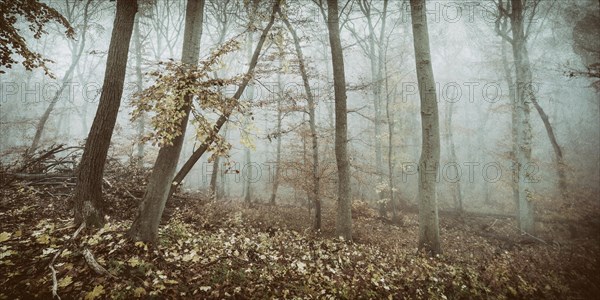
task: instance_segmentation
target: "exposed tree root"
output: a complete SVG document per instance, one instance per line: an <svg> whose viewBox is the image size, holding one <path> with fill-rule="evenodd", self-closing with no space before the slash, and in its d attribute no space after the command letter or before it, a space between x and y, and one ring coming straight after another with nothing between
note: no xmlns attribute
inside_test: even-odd
<svg viewBox="0 0 600 300"><path fill-rule="evenodd" d="M52 273L52 292L53 298L56 298L61 299L57 292L58 288L58 283L57 278L56 271L54 267L55 260L60 256L67 247L78 235L85 227L85 223L82 223L79 227L71 237L61 248L54 256L49 265L49 267Z"/></svg>

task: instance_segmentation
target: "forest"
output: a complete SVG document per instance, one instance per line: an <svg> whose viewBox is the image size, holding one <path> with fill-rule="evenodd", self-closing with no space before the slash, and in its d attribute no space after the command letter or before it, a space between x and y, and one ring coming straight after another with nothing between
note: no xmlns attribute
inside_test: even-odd
<svg viewBox="0 0 600 300"><path fill-rule="evenodd" d="M600 3L596 0L75 0L0 0L0 299L568 299L597 299L600 295Z"/></svg>

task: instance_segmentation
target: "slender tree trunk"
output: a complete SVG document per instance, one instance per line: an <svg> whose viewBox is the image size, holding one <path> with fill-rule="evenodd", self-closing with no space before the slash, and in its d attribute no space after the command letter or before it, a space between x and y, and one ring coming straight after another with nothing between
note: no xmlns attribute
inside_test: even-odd
<svg viewBox="0 0 600 300"><path fill-rule="evenodd" d="M347 240L352 240L352 215L351 210L352 202L350 196L350 169L347 151L347 103L346 88L343 52L340 39L339 19L338 4L338 0L328 0L328 27L333 69L334 81L335 103L335 151L338 174L338 190L337 209L336 232L337 235Z"/></svg>
<svg viewBox="0 0 600 300"><path fill-rule="evenodd" d="M276 167L274 179L272 192L269 203L272 205L276 205L276 200L278 188L279 187L280 175L281 154L282 138L282 119L283 115L282 110L282 98L284 97L284 93L281 80L281 71L277 75L278 81L278 85L279 95L277 95L277 124L276 128L277 132L276 160Z"/></svg>
<svg viewBox="0 0 600 300"><path fill-rule="evenodd" d="M330 101L326 101L327 114L327 118L328 130L333 131L335 130L335 120L334 116L335 106L335 102ZM331 81L332 77L330 68L329 64L325 66L325 75L324 80L325 78L326 85L322 91L327 95L329 94L331 89L329 85ZM331 61L328 51L323 51L323 62L327 62ZM328 45L324 45L325 48Z"/></svg>
<svg viewBox="0 0 600 300"><path fill-rule="evenodd" d="M221 185L217 184L218 188L217 189L217 199L229 198L230 196L230 179L227 175L225 169L221 166L220 165L217 169L222 171L219 172L220 176L220 184ZM225 138L225 140L229 140L229 135L230 133L229 128L229 124L225 124L223 131L223 134Z"/></svg>
<svg viewBox="0 0 600 300"><path fill-rule="evenodd" d="M375 168L377 175L377 185L381 185L386 182L383 157L383 121L384 117L383 110L384 108L382 90L383 79L382 74L384 50L387 46L384 40L388 0L383 0L383 10L381 18L381 27L378 36L372 18L375 14L373 7L375 1L357 1L360 9L366 20L368 32L367 38L367 42L361 47L369 59L370 65L372 97L374 113L373 123L374 133L372 137L375 151ZM390 191L380 191L378 194L378 210L380 218L386 218L388 210L394 206L386 198ZM352 34L358 41L364 38L351 29ZM389 184L389 177L387 181Z"/></svg>
<svg viewBox="0 0 600 300"><path fill-rule="evenodd" d="M534 207L532 201L532 191L529 184L532 179L527 172L531 159L531 148L532 134L530 122L530 109L529 105L533 95L532 79L523 25L523 9L521 0L511 0L511 19L513 55L516 73L516 111L517 123L516 138L517 142L516 155L518 175L518 200L519 210L518 217L520 229L525 232L530 234L534 234Z"/></svg>
<svg viewBox="0 0 600 300"><path fill-rule="evenodd" d="M376 67L376 57L372 56L371 59L371 69L372 77L375 82L373 86L374 114L374 140L376 164L376 170L378 178L378 184L384 184L384 177L382 147L382 137L381 122L382 118L381 107L381 98L379 78ZM383 190L379 195L379 216L383 218L387 218L388 204L384 201L385 197L385 193ZM373 43L372 39L370 43Z"/></svg>
<svg viewBox="0 0 600 300"><path fill-rule="evenodd" d="M221 157L217 156L214 159L213 164L210 183L210 187L211 197L216 201L219 197L219 192L217 184L217 180L219 171L219 164L220 158Z"/></svg>
<svg viewBox="0 0 600 300"><path fill-rule="evenodd" d="M390 99L386 95L386 116L388 124L388 151L387 155L388 163L388 179L390 204L392 209L392 222L397 224L399 222L398 207L395 198L395 190L393 178L394 178L394 170L393 149L393 145L394 125L393 118L390 106ZM387 90L387 78L386 80L386 92Z"/></svg>
<svg viewBox="0 0 600 300"><path fill-rule="evenodd" d="M309 112L309 123L311 135L312 147L312 178L313 184L309 199L315 208L313 229L317 230L321 230L321 203L319 194L320 192L320 181L318 171L319 167L318 138L316 126L316 116L315 111L316 103L312 93L303 53L300 43L300 40L295 30L287 18L280 12L284 23L291 34L293 38L295 48L299 63L299 67L308 104Z"/></svg>
<svg viewBox="0 0 600 300"><path fill-rule="evenodd" d="M252 168L253 170L252 164L251 153L250 148L246 146L244 150L245 157L246 163L246 168L248 173L245 182L245 196L244 201L249 205L252 201L252 184L251 180L252 176ZM250 60L252 59L253 32L249 32L247 35L247 54ZM249 99L253 100L254 96L254 87L255 86L251 85L247 87L248 91L248 95ZM245 123L246 127L250 121L246 119Z"/></svg>
<svg viewBox="0 0 600 300"><path fill-rule="evenodd" d="M142 61L142 41L139 26L140 28L140 15L137 16L137 21L134 25L135 49L135 55L136 65L135 69L136 79L136 84L137 92L141 93L143 89ZM137 125L137 151L136 156L138 160L138 167L142 168L144 165L143 157L144 159L144 146L145 144L142 139L145 133L145 115L142 115L139 119Z"/></svg>
<svg viewBox="0 0 600 300"><path fill-rule="evenodd" d="M436 255L442 253L439 234L438 214L436 188L436 178L440 156L439 118L435 82L431 62L425 0L410 0L416 66L421 104L422 148L419 166L419 239L418 248L425 251L431 255Z"/></svg>
<svg viewBox="0 0 600 300"><path fill-rule="evenodd" d="M309 164L308 158L307 143L307 138L306 134L302 133L301 135L302 143L302 162L303 166L308 166ZM309 205L309 216L313 217L312 216L312 205L313 207L312 193L310 188L305 188L306 196L306 200ZM302 124L306 123L306 114L302 114ZM302 174L307 171L305 169L301 169ZM296 187L294 187L294 194L296 195L297 194L296 189ZM295 196L294 200L294 203L298 201L296 197Z"/></svg>
<svg viewBox="0 0 600 300"><path fill-rule="evenodd" d="M219 200L222 195L224 195L225 176L225 172L220 168L220 156L216 156L213 162L213 166L211 175L210 188L211 196L215 200ZM222 29L223 30L219 31L219 35L217 44L222 44L225 38L227 26L224 23ZM214 77L219 79L219 72L214 70ZM221 185L218 184L218 180L219 176L221 179ZM226 136L228 130L226 125L225 132ZM219 92L222 92L222 89L219 89Z"/></svg>
<svg viewBox="0 0 600 300"><path fill-rule="evenodd" d="M514 82L512 76L512 71L509 65L506 50L506 43L507 42L503 41L501 47L501 52L505 79L509 88L509 99L511 102L511 140L512 144L511 159L516 166L517 140L517 112L516 105L517 101L516 96L516 92L514 88ZM519 184L518 180L513 180L511 183L513 194L513 200L518 209L519 201L519 190L518 186ZM513 178L518 178L518 173Z"/></svg>
<svg viewBox="0 0 600 300"><path fill-rule="evenodd" d="M388 0L383 0L383 10L381 20L382 24L379 36L377 59L376 85L377 97L380 107L382 100L382 85L383 75L382 73L384 68L387 70L387 66L385 64L385 50L387 47L387 42L384 42L387 14ZM393 187L394 186L392 177L393 171L393 162L388 161L389 176L388 180L388 184L390 188L390 203L392 207L392 222L398 222L398 207L395 202ZM387 72L386 70L385 74L386 92L385 96L386 100L386 115L388 118L388 134L389 132L388 141L389 145L391 148L393 129L393 123L389 123L389 98L387 93L388 91ZM380 217L386 217L386 208L385 203L381 202L380 205ZM374 28L369 17L369 25L372 37L375 36ZM388 151L388 158L391 159L393 149L389 148ZM376 113L376 118L381 118L381 111L378 117Z"/></svg>
<svg viewBox="0 0 600 300"><path fill-rule="evenodd" d="M386 116L388 127L388 151L387 155L388 163L388 178L389 192L390 202L392 210L392 222L395 224L400 224L399 206L399 202L395 196L394 171L395 166L394 161L394 150L394 130L395 124L393 115L394 111L392 106L395 104L391 101L389 95L389 86L387 65L383 65L383 63L380 64L384 66L385 82L385 90L386 112Z"/></svg>
<svg viewBox="0 0 600 300"><path fill-rule="evenodd" d="M183 108L185 116L180 122L181 134L173 139L172 145L161 147L154 165L152 174L147 185L146 191L139 208L139 212L129 231L129 235L132 239L148 242L152 242L156 240L158 233L158 228L170 190L183 144L190 111L192 104L192 94L185 95L185 107ZM200 44L203 22L204 0L188 0L186 11L185 25L182 54L182 62L187 65L197 65L199 58Z"/></svg>
<svg viewBox="0 0 600 300"><path fill-rule="evenodd" d="M513 106L513 138L514 146L513 150L516 169L516 181L514 194L519 208L518 212L520 227L524 232L532 234L534 230L534 208L531 199L533 191L527 186L532 180L527 173L527 167L531 160L531 143L532 135L529 117L530 110L529 102L531 102L541 118L554 151L556 167L558 178L558 189L563 199L569 199L568 193L566 167L561 149L547 115L537 101L533 87L532 75L526 43L527 37L524 32L524 12L523 1L511 0L505 9L501 1L499 5L499 17L496 23L496 31L503 39L512 45L516 76L516 87L512 87L513 83L503 43L502 54L505 67L505 76L509 82L510 89ZM512 34L512 39L506 35L508 26L505 18L510 18ZM505 17L500 31L500 24L503 16ZM511 14L506 13L510 10Z"/></svg>
<svg viewBox="0 0 600 300"><path fill-rule="evenodd" d="M454 102L451 101L446 104L445 126L447 145L449 149L449 159L450 163L457 164L457 159L454 140L453 137L452 123L452 119L454 112ZM456 206L456 210L460 213L462 213L464 209L463 208L461 188L460 183L460 179L455 182L450 182L451 187L452 195L454 202Z"/></svg>
<svg viewBox="0 0 600 300"><path fill-rule="evenodd" d="M137 8L137 1L119 0L117 4L116 15L107 57L107 62L102 91L97 111L86 142L81 162L78 169L77 184L74 194L75 222L78 224L84 222L89 226L100 226L104 221L104 216L102 198L102 179L105 162L122 97L130 41Z"/></svg>
<svg viewBox="0 0 600 300"><path fill-rule="evenodd" d="M247 177L245 180L245 193L244 202L248 204L252 203L252 192L251 183L250 179L252 175L252 169L253 169L252 165L250 149L246 147L244 151L245 155L246 167L247 173Z"/></svg>
<svg viewBox="0 0 600 300"><path fill-rule="evenodd" d="M69 81L72 77L74 71L78 64L85 46L88 23L89 18L88 13L88 9L91 1L87 1L84 7L84 14L83 16L84 20L80 36L79 46L77 52L73 51L71 59L71 63L67 71L62 78L60 87L52 99L49 105L40 119L36 127L36 131L31 145L28 152L32 153L36 150L38 146L45 128L45 126L61 95L69 83Z"/></svg>
<svg viewBox="0 0 600 300"><path fill-rule="evenodd" d="M550 123L548 116L543 109L539 104L535 96L532 91L531 100L533 105L543 122L546 132L551 143L555 154L555 159L556 167L558 178L558 188L561 195L564 201L569 201L569 196L567 184L566 165L563 158L562 150L558 142L552 126Z"/></svg>
<svg viewBox="0 0 600 300"><path fill-rule="evenodd" d="M195 150L178 172L175 177L169 195L172 195L181 182L206 151L223 125L226 123L232 111L228 111L218 119L214 126L214 130L211 135L207 137L199 148ZM275 14L279 6L279 1L275 1L274 7L269 22L262 32L259 40L254 52L247 71L243 80L238 89L232 98L235 100L239 100L251 78L259 58L260 53L269 32L275 20Z"/></svg>
<svg viewBox="0 0 600 300"><path fill-rule="evenodd" d="M382 73L384 67L383 63L384 49L384 38L388 1L384 0L384 6L381 23L382 22L381 30L379 37L379 41L376 41L376 36L375 29L372 23L371 16L367 17L370 36L370 45L373 55L371 56L372 76L375 82L373 86L374 91L375 125L375 134L376 144L375 142L377 171L379 174L379 179L380 183L384 183L384 176L382 147L382 132L381 128L383 116L382 110L383 110L382 82L383 78ZM390 190L389 193L390 197L389 208L386 205L381 198L385 195L380 193L380 200L379 211L380 217L387 217L387 212L390 207L392 209L392 218L397 218L395 205L392 198L392 191ZM387 104L386 102L386 116L387 114ZM390 183L388 179L388 186Z"/></svg>

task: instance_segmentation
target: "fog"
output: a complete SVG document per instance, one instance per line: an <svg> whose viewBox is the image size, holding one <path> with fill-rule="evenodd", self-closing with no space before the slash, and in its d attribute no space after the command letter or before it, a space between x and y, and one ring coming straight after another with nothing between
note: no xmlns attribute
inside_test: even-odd
<svg viewBox="0 0 600 300"><path fill-rule="evenodd" d="M501 54L501 39L495 32L495 17L491 3L449 3L434 0L429 6L431 55L438 97L442 138L441 157L438 179L441 208L454 208L450 190L459 182L466 210L514 211L514 203L510 201L510 183L513 178L510 156L510 88L505 79ZM382 3L374 2L367 15L357 3L350 2L343 14L342 38L348 90L349 127L349 145L352 168L352 198L376 201L377 189L388 170L387 155L379 159L383 165L377 166L376 152L387 153L389 149L387 123L375 133L374 83L369 52L383 46L384 89L393 123L392 159L398 196L408 203L415 203L417 178L413 169L419 160L420 138L419 101L410 26L410 11L406 2L392 1L389 5L383 43L369 45L369 26L373 26L379 39ZM41 138L41 145L61 144L82 145L91 125L99 98L115 7L114 3L103 1L90 4L87 14L88 23L84 34L84 3L54 1L47 3L64 15L76 30L75 39L67 39L59 25L47 27L48 34L36 41L22 25L30 47L52 61L48 66L57 79L50 79L39 70L27 71L19 64L2 75L1 152L6 153L31 146L37 123L62 85L64 89L50 114ZM308 115L300 111L307 106L290 36L279 21L259 64L263 69L242 97L251 104L252 118L236 115L221 133L232 146L226 158L220 160L221 170L240 170L218 176L226 197L243 197L245 185L250 181L253 198L266 201L272 190L276 161L277 99L284 95L281 131L283 180L278 195L280 202L300 204L307 196L300 183L306 175L299 170L306 152ZM528 24L531 36L527 45L532 68L534 89L540 106L545 110L563 152L569 180L568 188L573 200L597 198L599 175L599 122L598 95L590 78L565 76L571 70L585 69L590 58L577 54L573 27L594 5L593 1L544 2ZM327 37L322 34L326 27L319 7L312 2L289 4L290 18L299 24L298 29L310 74L310 82L317 100L316 119L324 169L336 170L333 152L333 97L331 68ZM152 71L160 61L180 59L186 3L177 1L141 2L136 24L139 28L143 72ZM244 31L247 13L241 3L222 4L207 1L200 56L205 57L224 41L238 36L242 49L229 54L215 74L224 78L241 74L248 63L247 39L238 35ZM539 114L532 109L530 118L533 140L532 154L536 196L546 209L556 209L563 204L558 192L553 149ZM134 35L131 44L124 93L110 155L122 161L135 156L135 147L140 141L137 125L130 121L131 99L137 91ZM206 154L186 178L184 188L191 190L208 188L213 167ZM180 164L189 156L198 142L193 133L187 133ZM85 38L85 44L72 76L64 84L61 80ZM144 150L144 165L151 168L157 149L148 142ZM239 141L242 135L249 137L251 163L244 153L246 146ZM151 78L144 76L143 87L149 87ZM323 193L332 199L334 192L331 188ZM225 89L233 95L235 85ZM145 132L154 130L146 124ZM597 59L598 51L589 54ZM6 164L10 156L2 156ZM451 143L455 153L449 153Z"/></svg>
<svg viewBox="0 0 600 300"><path fill-rule="evenodd" d="M580 299L598 296L600 196L600 2L593 0L491 0L487 1L363 0L242 1L238 0L17 0L0 2L0 264L16 269L0 276L0 298L142 298L243 298L420 299L525 298Z"/></svg>

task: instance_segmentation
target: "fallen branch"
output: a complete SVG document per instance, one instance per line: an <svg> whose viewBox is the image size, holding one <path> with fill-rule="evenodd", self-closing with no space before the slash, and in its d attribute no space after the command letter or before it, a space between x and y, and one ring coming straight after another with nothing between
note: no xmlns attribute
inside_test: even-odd
<svg viewBox="0 0 600 300"><path fill-rule="evenodd" d="M72 236L63 246L54 256L49 265L50 270L51 268L52 276L52 292L53 298L55 297L59 299L61 299L57 292L58 288L58 283L56 273L57 273L54 267L54 263L58 256L60 256L66 248L77 236L85 227L85 223L82 223Z"/></svg>
<svg viewBox="0 0 600 300"><path fill-rule="evenodd" d="M529 233L524 231L517 227L511 224L512 227L518 229L521 233L521 235L526 235L546 245L548 245L548 243L544 240L533 235Z"/></svg>
<svg viewBox="0 0 600 300"><path fill-rule="evenodd" d="M36 186L55 185L60 185L65 187L72 186L76 186L76 183L72 183L63 181L55 182L46 181L42 182L33 182L25 185L28 186Z"/></svg>
<svg viewBox="0 0 600 300"><path fill-rule="evenodd" d="M60 174L51 174L43 173L39 174L19 173L8 173L4 176L10 177L8 176L13 177L16 179L32 180L41 179L70 179L74 177L74 173L73 175L69 174L70 175Z"/></svg>
<svg viewBox="0 0 600 300"><path fill-rule="evenodd" d="M85 259L88 264L97 274L102 275L107 275L113 278L117 278L114 275L109 272L96 261L93 255L89 249L85 248L83 252L83 255Z"/></svg>
<svg viewBox="0 0 600 300"><path fill-rule="evenodd" d="M25 171L27 168L50 157L55 154L64 150L64 144L62 144L57 146L53 146L48 150L47 151L36 158L30 157L26 162L18 171L19 172ZM28 156L27 152L25 156Z"/></svg>

